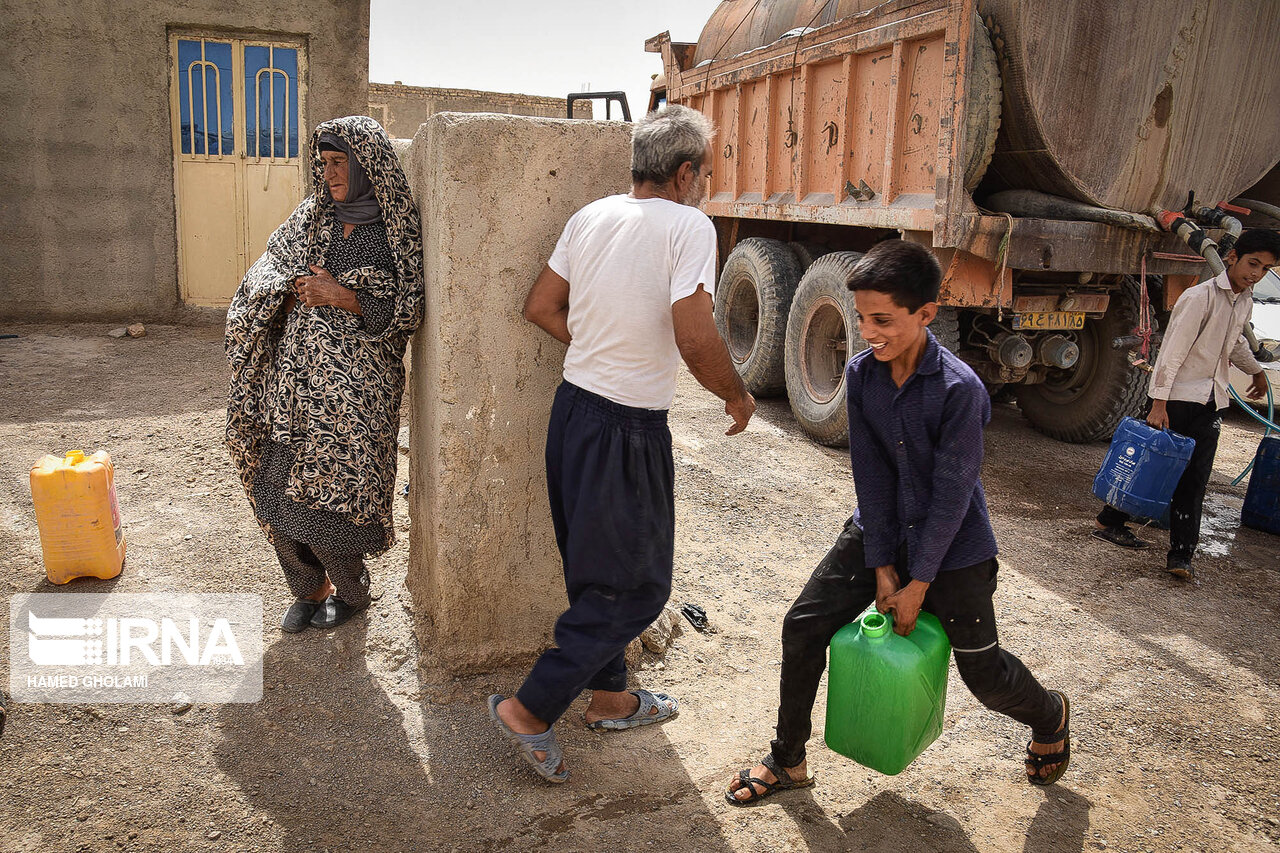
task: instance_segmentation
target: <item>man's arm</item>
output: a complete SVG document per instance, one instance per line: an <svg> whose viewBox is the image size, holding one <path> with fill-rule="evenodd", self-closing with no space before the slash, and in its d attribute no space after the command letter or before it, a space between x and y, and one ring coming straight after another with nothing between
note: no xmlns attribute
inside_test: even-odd
<svg viewBox="0 0 1280 853"><path fill-rule="evenodd" d="M572 341L567 324L570 285L568 281L553 271L549 266L545 266L532 286L525 300L523 315L526 320L535 324L562 343L568 344Z"/></svg>
<svg viewBox="0 0 1280 853"><path fill-rule="evenodd" d="M735 435L745 429L755 409L755 400L745 387L735 369L732 360L715 324L712 311L712 299L700 283L694 293L675 302L672 306L672 319L676 343L681 355L693 376L707 389L726 402L725 411L735 422L727 431L725 435Z"/></svg>

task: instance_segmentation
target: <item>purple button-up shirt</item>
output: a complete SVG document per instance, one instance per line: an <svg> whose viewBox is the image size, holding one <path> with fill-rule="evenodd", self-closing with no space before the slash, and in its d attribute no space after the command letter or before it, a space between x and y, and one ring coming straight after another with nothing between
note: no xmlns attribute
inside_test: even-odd
<svg viewBox="0 0 1280 853"><path fill-rule="evenodd" d="M900 545L906 542L910 577L931 583L938 572L963 568L994 557L998 553L979 476L984 452L983 429L991 414L989 393L971 368L939 344L930 331L926 349L914 374L899 389L892 380L889 365L876 360L869 349L855 355L846 367L850 452L857 502L854 519L862 530L867 566L893 565Z"/></svg>

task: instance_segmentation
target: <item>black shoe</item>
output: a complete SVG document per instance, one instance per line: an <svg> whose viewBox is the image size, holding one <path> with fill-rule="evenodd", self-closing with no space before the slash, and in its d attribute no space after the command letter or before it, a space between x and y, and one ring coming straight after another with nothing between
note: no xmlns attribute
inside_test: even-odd
<svg viewBox="0 0 1280 853"><path fill-rule="evenodd" d="M309 599L299 598L294 601L283 616L281 627L282 631L289 633L297 633L306 629L310 624L312 619L323 602Z"/></svg>
<svg viewBox="0 0 1280 853"><path fill-rule="evenodd" d="M1184 580L1194 580L1196 575L1189 559L1174 557L1169 557L1167 561L1167 571L1174 576Z"/></svg>
<svg viewBox="0 0 1280 853"><path fill-rule="evenodd" d="M1092 536L1118 546L1130 549L1143 549L1149 547L1149 543L1140 539L1125 525L1096 529L1092 532Z"/></svg>
<svg viewBox="0 0 1280 853"><path fill-rule="evenodd" d="M359 606L351 605L331 594L317 610L309 623L311 627L325 630L334 628L348 621L351 617L367 608L369 603L368 601Z"/></svg>

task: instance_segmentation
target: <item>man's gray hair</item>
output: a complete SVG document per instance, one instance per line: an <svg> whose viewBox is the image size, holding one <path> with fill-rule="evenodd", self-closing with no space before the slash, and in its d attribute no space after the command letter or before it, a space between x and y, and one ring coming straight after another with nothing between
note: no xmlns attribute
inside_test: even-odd
<svg viewBox="0 0 1280 853"><path fill-rule="evenodd" d="M714 126L702 113L687 107L670 104L657 111L650 113L635 124L632 135L632 180L637 183L647 181L657 184L666 184L674 178L682 163L691 162L697 171L701 167L704 154L714 135Z"/></svg>

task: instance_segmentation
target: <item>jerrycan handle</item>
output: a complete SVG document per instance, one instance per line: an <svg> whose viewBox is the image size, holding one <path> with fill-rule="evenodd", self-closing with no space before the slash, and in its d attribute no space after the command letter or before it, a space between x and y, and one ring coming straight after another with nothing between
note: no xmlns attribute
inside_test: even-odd
<svg viewBox="0 0 1280 853"><path fill-rule="evenodd" d="M83 450L72 450L66 452L64 460L65 464L69 466L74 466L84 462L86 457Z"/></svg>
<svg viewBox="0 0 1280 853"><path fill-rule="evenodd" d="M888 634L892 626L892 615L873 610L860 617L860 632L868 638L877 638Z"/></svg>

